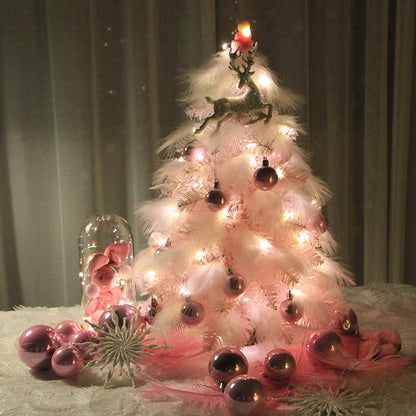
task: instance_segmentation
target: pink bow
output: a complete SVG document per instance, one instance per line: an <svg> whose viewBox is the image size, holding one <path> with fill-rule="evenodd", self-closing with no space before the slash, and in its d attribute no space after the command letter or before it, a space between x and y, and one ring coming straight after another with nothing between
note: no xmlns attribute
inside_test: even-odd
<svg viewBox="0 0 416 416"><path fill-rule="evenodd" d="M92 277L96 277L100 274L108 276L114 274L113 267L118 267L122 265L126 260L130 250L130 243L122 242L109 245L105 250L104 253L99 253L95 254L88 264L88 268L90 273Z"/></svg>

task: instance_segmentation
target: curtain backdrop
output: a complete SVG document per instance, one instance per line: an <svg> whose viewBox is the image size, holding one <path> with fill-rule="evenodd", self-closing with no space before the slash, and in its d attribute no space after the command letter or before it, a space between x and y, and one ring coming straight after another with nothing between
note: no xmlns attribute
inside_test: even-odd
<svg viewBox="0 0 416 416"><path fill-rule="evenodd" d="M184 70L198 66L230 39L239 20L249 20L260 49L283 84L303 96L306 103L298 116L309 132L298 143L311 154L310 162L316 174L328 184L334 195L327 208L331 231L340 245L338 258L354 272L358 283L387 282L416 283L413 259L416 247L416 192L415 135L415 0L342 0L338 1L324 0L175 0L1 0L0 10L0 309L8 309L14 305L41 306L71 305L80 302L77 238L85 218L97 213L110 212L126 217L133 229L137 252L145 243L135 211L140 202L155 197L149 190L151 175L159 163L155 150L160 140L184 120L183 110L175 101L183 90L178 78Z"/></svg>

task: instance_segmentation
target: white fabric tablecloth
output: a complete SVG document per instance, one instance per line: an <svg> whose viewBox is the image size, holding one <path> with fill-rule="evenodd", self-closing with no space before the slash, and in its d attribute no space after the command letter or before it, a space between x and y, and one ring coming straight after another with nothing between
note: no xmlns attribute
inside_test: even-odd
<svg viewBox="0 0 416 416"><path fill-rule="evenodd" d="M40 324L54 326L61 321L71 319L80 322L82 315L80 306L56 308L20 308L14 311L0 312L0 416L57 416L61 415L104 416L129 416L135 415L158 416L172 415L191 416L212 414L219 415L223 413L204 411L183 405L179 402L153 402L143 399L140 394L140 386L134 388L122 380L117 388L104 389L102 373L89 371L72 379L63 380L55 377L49 372L33 373L21 362L17 354L17 341L21 333L30 326ZM361 329L381 329L391 327L399 331L402 338L402 353L415 359L416 355L416 287L405 285L379 285L372 287L363 287L349 288L345 290L346 299L351 303L358 316ZM394 378L389 390L394 400L380 403L380 412L370 414L380 416L382 408L389 415L416 416L416 367L412 363L406 372Z"/></svg>

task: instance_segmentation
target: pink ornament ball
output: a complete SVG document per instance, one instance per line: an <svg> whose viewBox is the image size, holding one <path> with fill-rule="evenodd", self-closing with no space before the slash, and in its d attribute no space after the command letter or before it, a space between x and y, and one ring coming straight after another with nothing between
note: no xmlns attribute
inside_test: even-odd
<svg viewBox="0 0 416 416"><path fill-rule="evenodd" d="M143 318L139 316L138 309L132 305L128 304L124 304L120 305L114 305L102 313L98 321L98 325L103 331L108 331L107 324L109 328L115 329L115 325L112 318L112 310L118 319L118 326L121 328L123 325L124 318L126 322L126 329L130 326L131 321L136 314L138 317L137 322L135 328L139 328L140 324L144 322Z"/></svg>
<svg viewBox="0 0 416 416"><path fill-rule="evenodd" d="M258 416L263 414L262 411L266 402L267 396L263 385L259 380L251 376L243 375L241 376L237 376L228 383L224 391L225 403L228 410L233 416Z"/></svg>
<svg viewBox="0 0 416 416"><path fill-rule="evenodd" d="M76 322L71 320L67 320L60 322L55 328L56 331L61 337L64 345L68 344L71 337L82 329L80 325Z"/></svg>
<svg viewBox="0 0 416 416"><path fill-rule="evenodd" d="M203 144L195 142L188 144L185 148L183 153L186 160L192 162L197 162L201 163L202 162L206 159L207 155L207 149Z"/></svg>
<svg viewBox="0 0 416 416"><path fill-rule="evenodd" d="M70 344L78 349L83 357L85 361L92 358L91 353L94 349L94 347L87 347L80 345L76 345L81 343L92 342L98 344L99 340L93 336L96 334L91 330L84 329L78 332L73 335L70 339Z"/></svg>
<svg viewBox="0 0 416 416"><path fill-rule="evenodd" d="M44 325L35 325L23 332L18 341L18 354L23 363L35 370L44 370L50 368L51 362L51 358L55 350L62 346L62 339L52 327Z"/></svg>
<svg viewBox="0 0 416 416"><path fill-rule="evenodd" d="M288 351L284 349L274 349L269 352L266 356L264 361L264 365L265 373L266 377L274 381L279 382L288 382L290 378L294 373L296 369L296 363L294 358L292 354Z"/></svg>
<svg viewBox="0 0 416 416"><path fill-rule="evenodd" d="M356 314L351 308L347 314L337 314L337 317L331 322L336 332L341 335L354 335L358 330L358 320Z"/></svg>
<svg viewBox="0 0 416 416"><path fill-rule="evenodd" d="M275 169L269 166L269 163L267 159L263 159L263 166L255 171L253 176L253 180L256 187L261 190L266 191L272 189L276 185L278 181L278 177L277 173Z"/></svg>
<svg viewBox="0 0 416 416"><path fill-rule="evenodd" d="M333 331L329 330L318 330L312 333L306 345L306 351L309 358L311 362L317 364L326 363L331 360L338 361L342 356L344 351L343 348L343 344L340 336Z"/></svg>
<svg viewBox="0 0 416 416"><path fill-rule="evenodd" d="M226 280L225 291L226 295L230 296L231 297L237 297L243 293L244 293L246 286L245 281L240 275L232 273L228 275Z"/></svg>
<svg viewBox="0 0 416 416"><path fill-rule="evenodd" d="M240 350L234 347L225 347L216 351L211 357L208 366L209 373L212 379L218 383L223 390L225 386L229 381L237 376L247 374L248 370L248 362L246 358Z"/></svg>
<svg viewBox="0 0 416 416"><path fill-rule="evenodd" d="M299 303L292 299L287 299L281 303L280 308L280 313L282 318L286 321L290 323L294 323L298 321L303 315L303 308Z"/></svg>
<svg viewBox="0 0 416 416"><path fill-rule="evenodd" d="M52 368L55 374L63 378L67 378L72 377L77 375L84 365L84 360L81 353L76 347L72 346L64 346L57 349L52 356L51 363Z"/></svg>
<svg viewBox="0 0 416 416"><path fill-rule="evenodd" d="M227 202L227 199L225 193L220 189L218 180L214 184L214 188L207 193L205 197L205 201L207 205L210 210L215 212L220 210L224 208Z"/></svg>
<svg viewBox="0 0 416 416"><path fill-rule="evenodd" d="M187 300L181 309L181 319L184 324L189 325L196 325L202 322L204 318L205 314L205 310L203 305L199 302L191 300Z"/></svg>
<svg viewBox="0 0 416 416"><path fill-rule="evenodd" d="M317 237L318 237L322 234L328 230L329 224L328 218L321 212L317 212L319 213L314 214L308 221L306 225L306 229L312 236Z"/></svg>
<svg viewBox="0 0 416 416"><path fill-rule="evenodd" d="M86 286L85 291L86 294L89 298L94 299L98 297L100 293L100 289L98 285L94 284L90 284Z"/></svg>

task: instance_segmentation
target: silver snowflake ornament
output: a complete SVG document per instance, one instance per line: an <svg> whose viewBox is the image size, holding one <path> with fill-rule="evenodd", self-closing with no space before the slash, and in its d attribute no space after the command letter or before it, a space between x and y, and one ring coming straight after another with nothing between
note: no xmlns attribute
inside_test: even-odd
<svg viewBox="0 0 416 416"><path fill-rule="evenodd" d="M137 326L138 315L136 314L127 325L125 317L121 326L119 323L119 318L111 307L111 317L115 328L105 323L107 330L104 330L97 325L86 320L86 321L98 334L92 336L99 342L85 342L77 344L93 351L89 353L93 358L88 362L84 368L93 367L97 367L103 369L109 366L104 385L105 389L118 366L120 377L125 369L133 387L135 387L133 368L141 370L138 361L147 355L152 355L152 351L164 347L159 345L147 343L153 339L146 338L152 328L144 329L145 322Z"/></svg>

